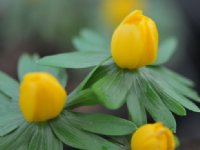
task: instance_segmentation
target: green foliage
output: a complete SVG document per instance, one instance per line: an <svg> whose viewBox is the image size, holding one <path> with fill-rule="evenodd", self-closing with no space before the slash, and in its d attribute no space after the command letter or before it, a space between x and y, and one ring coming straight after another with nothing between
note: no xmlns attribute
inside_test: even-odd
<svg viewBox="0 0 200 150"><path fill-rule="evenodd" d="M3 136L12 131L16 129L21 123L23 119L20 113L18 105L16 101L14 101L8 97L0 93L0 104L1 102L0 109L0 136Z"/></svg>
<svg viewBox="0 0 200 150"><path fill-rule="evenodd" d="M56 137L48 124L39 124L34 127L34 132L32 133L32 137L29 144L28 150L63 150L63 145L61 141Z"/></svg>
<svg viewBox="0 0 200 150"><path fill-rule="evenodd" d="M141 102L140 104L139 93L137 93L141 91L139 91L137 85L136 87L133 85L134 88L130 89L130 94L128 94L127 99L127 105L128 111L130 115L130 119L134 122L135 122L137 126L139 126L143 125L147 123L147 117L146 113L145 108L142 104Z"/></svg>
<svg viewBox="0 0 200 150"><path fill-rule="evenodd" d="M59 150L63 149L63 143L73 147L81 149L94 150L94 149L99 150L121 150L121 145L117 143L109 141L109 136L112 135L127 135L133 133L136 129L136 125L129 121L109 115L101 114L89 114L75 113L68 111L64 110L60 116L45 123L29 123L24 120L20 111L18 101L18 97L10 95L9 91L12 91L12 88L2 88L2 93L0 93L0 100L1 104L0 109L0 147L9 150L13 149L22 150L49 150L54 149ZM63 69L41 66L35 63L39 57L36 55L31 56L26 54L20 58L18 66L18 75L21 80L26 73L33 72L43 71L51 73L60 80L63 85L66 83L67 77L65 73L63 73ZM66 105L68 110L84 105L94 105L98 102L94 100L95 96L93 91L89 89L83 90L82 89L86 84L95 71L99 67L96 67L92 73L88 75L88 76L73 93L69 98L69 103ZM10 84L10 87L13 85L18 88L19 84L14 80L6 75L2 73L2 77ZM96 134L107 135L106 139ZM105 59L102 64L106 63L110 60ZM9 96L5 95L9 93Z"/></svg>
<svg viewBox="0 0 200 150"><path fill-rule="evenodd" d="M91 133L80 130L74 127L70 122L70 120L68 120L62 116L60 116L60 118L55 120L51 122L51 126L52 126L54 132L59 139L61 139L61 141L68 145L79 149L94 150L103 150L101 149L110 150L120 150L120 148L119 146L108 141L101 137Z"/></svg>
<svg viewBox="0 0 200 150"><path fill-rule="evenodd" d="M33 56L26 54L25 54L21 56L19 60L18 67L18 77L21 81L22 80L24 75L31 72L47 72L55 76L60 82L63 86L64 87L66 86L68 77L64 69L62 69L54 67L42 66L37 64L36 62L39 58L39 56L37 55L33 55Z"/></svg>
<svg viewBox="0 0 200 150"><path fill-rule="evenodd" d="M200 109L188 98L190 98L198 100L199 98L198 94L190 87L194 84L191 81L186 79L181 76L161 67L146 67L136 70L131 71L129 70L119 68L114 65L109 65L111 66L100 67L95 70L87 81L82 87L82 91L89 90L94 92L95 99L97 98L96 102L101 104L110 109L117 109L121 107L127 101L127 105L131 119L136 125L141 126L147 122L146 113L148 112L153 118L156 121L162 122L175 132L176 129L176 123L174 118L171 112L181 116L187 115L185 108L199 113ZM175 79L169 77L169 74L176 77Z"/></svg>
<svg viewBox="0 0 200 150"><path fill-rule="evenodd" d="M110 115L102 114L94 114L78 113L66 112L65 115L66 120L69 120L72 124L78 128L91 132L104 135L111 135L115 136L126 135L133 133L136 129L136 127L132 122L122 119Z"/></svg>
<svg viewBox="0 0 200 150"><path fill-rule="evenodd" d="M17 99L18 99L19 95L19 85L16 80L12 79L11 77L4 73L0 71L0 92L1 92L10 97L10 98Z"/></svg>
<svg viewBox="0 0 200 150"><path fill-rule="evenodd" d="M0 145L1 149L12 150L14 149L19 150L27 150L28 148L28 143L30 140L33 132L34 126L31 124L29 124L25 122L24 122L13 132L12 132L5 136L1 137L0 138Z"/></svg>
<svg viewBox="0 0 200 150"><path fill-rule="evenodd" d="M73 44L76 49L76 50L86 52L90 51L91 52L97 51L98 52L107 51L109 50L109 46L107 42L104 37L101 36L97 33L93 31L86 29L85 29L80 32L80 36L75 37L73 40Z"/></svg>
<svg viewBox="0 0 200 150"><path fill-rule="evenodd" d="M153 64L156 65L161 65L168 62L174 53L176 49L178 44L178 40L174 37L170 37L172 38L169 38L162 43L161 44L158 51L158 57L155 63Z"/></svg>
<svg viewBox="0 0 200 150"><path fill-rule="evenodd" d="M109 56L107 53L97 52L72 52L70 53L60 54L52 56L48 56L41 59L37 62L41 65L44 65L56 67L65 68L86 68L95 66L102 62L104 60L110 57Z"/></svg>
<svg viewBox="0 0 200 150"><path fill-rule="evenodd" d="M44 150L63 149L63 143L79 149L90 150L126 150L130 149L129 137L137 128L147 123L147 118L148 114L157 122L162 122L168 127L175 132L176 130L176 122L172 113L182 116L186 115L186 108L195 112L200 112L199 107L190 100L200 101L198 94L192 88L193 82L177 74L172 71L160 66L168 61L176 48L177 42L175 38L170 38L163 43L160 48L157 62L153 65L133 70L122 69L116 66L110 56L106 42L101 36L89 30L84 30L81 35L73 40L74 44L78 51L74 52L45 57L41 59L36 55L31 56L26 54L21 57L18 66L18 76L21 81L25 73L43 71L53 74L65 87L67 80L67 76L64 70L59 68L80 68L95 67L73 92L69 94L66 106L62 113L56 118L44 123L35 124L33 123L28 123L24 121L19 110L18 101L19 84L15 80L3 73L0 73L0 101L2 105L0 107L0 147L7 150L13 149L17 147L20 150ZM131 121L109 115L97 113L84 113L72 112L72 109L82 106L91 106L101 104L109 109L118 109L126 103Z"/></svg>

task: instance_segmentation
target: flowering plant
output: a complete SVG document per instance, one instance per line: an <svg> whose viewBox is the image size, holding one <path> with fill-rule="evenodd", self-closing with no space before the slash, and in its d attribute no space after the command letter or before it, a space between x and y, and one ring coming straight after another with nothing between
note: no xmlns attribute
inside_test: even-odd
<svg viewBox="0 0 200 150"><path fill-rule="evenodd" d="M108 50L109 44L105 39L94 32L89 30L83 30L80 37L76 37L73 41L77 51L53 56L48 56L41 59L37 56L23 55L19 62L18 69L20 84L16 81L4 73L0 73L0 94L1 98L0 121L0 148L8 150L14 149L43 150L51 150L63 149L63 143L78 149L91 150L175 150L175 139L172 132L176 132L176 122L172 113L182 116L186 115L186 108L195 112L200 112L200 109L189 99L196 100L198 103L200 99L197 93L192 89L193 82L162 66L170 59L177 46L177 41L174 37L166 39L158 49L158 31L155 22L150 18L142 14L142 11L136 10L126 17L115 31L112 37L111 44L111 51ZM119 109L126 103L130 117L130 121L110 115L102 114L90 114L74 112L74 108L82 106L92 106L100 104L109 109ZM67 81L67 75L63 68L69 68L78 69L94 67L88 75L73 92L67 95L65 88ZM152 124L148 124L147 117L147 113L158 123ZM132 137L130 141L130 134Z"/></svg>

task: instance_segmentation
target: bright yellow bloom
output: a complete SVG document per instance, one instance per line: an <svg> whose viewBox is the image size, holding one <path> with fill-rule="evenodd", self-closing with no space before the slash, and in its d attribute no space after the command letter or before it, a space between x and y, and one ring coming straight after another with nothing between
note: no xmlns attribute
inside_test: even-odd
<svg viewBox="0 0 200 150"><path fill-rule="evenodd" d="M133 134L131 141L131 150L175 150L175 140L172 132L161 123L157 123L153 124L148 124L141 127Z"/></svg>
<svg viewBox="0 0 200 150"><path fill-rule="evenodd" d="M122 68L133 69L145 66L145 65L149 65L154 63L157 57L158 45L158 31L155 22L151 19L146 16L144 16L140 10L136 10L126 17L115 31L112 38L111 46L112 52L112 56L115 62L118 66Z"/></svg>
<svg viewBox="0 0 200 150"><path fill-rule="evenodd" d="M103 15L106 19L108 23L115 26L120 23L123 18L135 9L137 8L143 9L144 5L143 7L144 3L141 1L143 0L103 0L102 3L102 7Z"/></svg>
<svg viewBox="0 0 200 150"><path fill-rule="evenodd" d="M60 113L64 107L64 105L66 101L67 95L64 89L57 80L56 78L51 75L47 73L41 72L37 72L39 73L30 73L25 75L22 82L21 81L20 90L20 108L26 120L30 122L37 122L46 121L53 118L57 117Z"/></svg>

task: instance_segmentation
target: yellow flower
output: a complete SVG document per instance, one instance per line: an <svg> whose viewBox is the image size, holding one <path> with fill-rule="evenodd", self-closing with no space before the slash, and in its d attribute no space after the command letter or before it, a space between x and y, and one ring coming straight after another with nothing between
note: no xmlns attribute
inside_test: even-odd
<svg viewBox="0 0 200 150"><path fill-rule="evenodd" d="M111 44L112 56L115 62L118 66L122 68L133 69L145 66L145 65L149 65L154 63L157 57L158 41L158 31L155 22L151 19L146 16L144 16L140 10L136 10L126 17L115 31L113 34L112 40Z"/></svg>
<svg viewBox="0 0 200 150"><path fill-rule="evenodd" d="M102 3L102 7L103 15L106 19L106 21L110 24L115 26L120 23L123 18L135 9L137 8L143 9L144 5L143 7L144 3L140 1L142 0L103 0Z"/></svg>
<svg viewBox="0 0 200 150"><path fill-rule="evenodd" d="M131 141L131 150L174 150L175 148L175 140L172 132L161 123L156 123L154 124L148 124L141 127L133 134Z"/></svg>
<svg viewBox="0 0 200 150"><path fill-rule="evenodd" d="M60 113L64 107L64 105L66 101L67 95L64 89L57 80L56 78L51 75L47 73L41 72L37 72L39 73L30 73L25 75L20 85L20 99L19 104L20 102L20 108L26 120L30 122L37 122L46 121L53 118L57 117Z"/></svg>

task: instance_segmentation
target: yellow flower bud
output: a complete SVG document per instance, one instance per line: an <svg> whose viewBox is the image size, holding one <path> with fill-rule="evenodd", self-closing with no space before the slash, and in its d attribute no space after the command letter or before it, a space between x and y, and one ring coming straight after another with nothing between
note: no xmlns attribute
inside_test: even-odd
<svg viewBox="0 0 200 150"><path fill-rule="evenodd" d="M41 72L37 72L39 73L30 73L25 75L20 85L20 102L19 100L20 107L25 119L30 122L37 122L46 121L53 118L57 117L63 109L66 101L67 95L64 88L62 87L55 77L47 73Z"/></svg>
<svg viewBox="0 0 200 150"><path fill-rule="evenodd" d="M175 140L172 132L161 123L157 123L153 124L148 124L141 127L133 134L131 141L131 150L175 150Z"/></svg>
<svg viewBox="0 0 200 150"><path fill-rule="evenodd" d="M115 62L118 66L122 68L133 69L145 66L145 65L149 65L154 63L157 57L158 45L158 31L155 22L151 19L147 17L142 14L142 11L136 10L126 17L123 21L115 31L113 35L111 44L112 56Z"/></svg>
<svg viewBox="0 0 200 150"><path fill-rule="evenodd" d="M120 23L123 18L135 9L138 8L143 9L144 5L144 1L143 3L142 0L103 0L102 3L102 9L103 15L105 19L110 25L115 26Z"/></svg>

